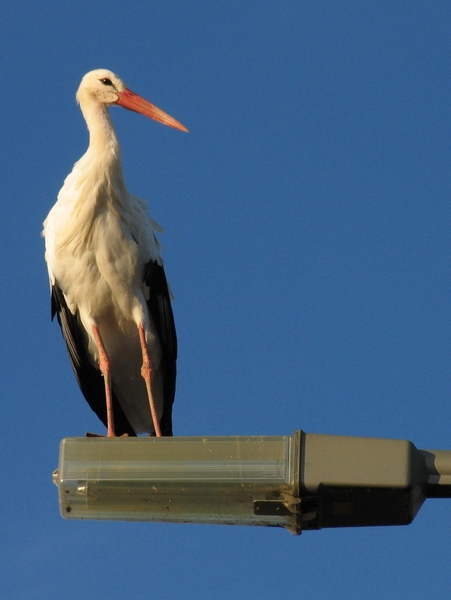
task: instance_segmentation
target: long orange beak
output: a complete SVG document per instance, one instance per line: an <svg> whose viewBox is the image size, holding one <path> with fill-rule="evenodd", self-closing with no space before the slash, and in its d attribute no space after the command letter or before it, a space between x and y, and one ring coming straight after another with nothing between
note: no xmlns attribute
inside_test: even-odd
<svg viewBox="0 0 451 600"><path fill-rule="evenodd" d="M175 119L160 109L137 94L128 89L121 92L117 91L118 99L117 104L122 107L139 113L155 120L163 124L180 130L188 133L188 129Z"/></svg>

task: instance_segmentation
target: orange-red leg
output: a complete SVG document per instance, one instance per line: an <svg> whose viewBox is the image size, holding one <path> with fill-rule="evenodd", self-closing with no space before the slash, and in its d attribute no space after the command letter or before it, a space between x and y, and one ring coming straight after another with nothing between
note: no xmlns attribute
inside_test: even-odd
<svg viewBox="0 0 451 600"><path fill-rule="evenodd" d="M152 367L149 355L145 338L145 333L143 325L139 323L138 328L139 336L143 359L143 364L141 370L141 374L145 381L149 403L152 418L156 436L161 438L161 431L157 413L153 397L151 384L152 376Z"/></svg>
<svg viewBox="0 0 451 600"><path fill-rule="evenodd" d="M111 381L111 364L102 339L100 333L99 328L93 324L92 329L99 354L99 368L104 378L106 403L107 421L107 437L115 437L112 400Z"/></svg>

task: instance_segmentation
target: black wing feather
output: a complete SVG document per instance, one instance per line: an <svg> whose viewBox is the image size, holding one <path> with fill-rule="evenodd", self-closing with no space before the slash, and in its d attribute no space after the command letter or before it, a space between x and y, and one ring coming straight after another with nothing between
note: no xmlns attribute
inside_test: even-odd
<svg viewBox="0 0 451 600"><path fill-rule="evenodd" d="M51 289L51 313L52 321L56 314L65 341L74 373L83 394L89 405L107 428L107 421L104 380L100 371L90 363L85 346L81 325L77 314L73 315L68 307L61 289L56 284ZM113 410L115 431L118 436L125 434L132 436L136 435L113 392Z"/></svg>
<svg viewBox="0 0 451 600"><path fill-rule="evenodd" d="M160 425L163 436L172 436L172 407L175 395L177 347L177 340L169 290L164 268L155 261L151 261L146 265L144 281L150 290L150 296L147 304L149 312L155 325L162 349L161 369L163 374L164 384L164 407Z"/></svg>

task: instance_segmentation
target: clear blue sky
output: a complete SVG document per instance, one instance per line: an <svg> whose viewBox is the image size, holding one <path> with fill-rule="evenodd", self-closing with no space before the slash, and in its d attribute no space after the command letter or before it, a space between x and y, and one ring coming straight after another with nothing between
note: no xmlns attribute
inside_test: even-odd
<svg viewBox="0 0 451 600"><path fill-rule="evenodd" d="M317 599L444 598L451 597L451 501L429 500L409 527L316 531L295 538L283 530L155 524L63 521L50 475L57 465L59 440L103 428L78 391L57 324L50 322L49 292L40 228L67 173L86 148L88 132L73 96L84 73L100 66L117 72L129 86L188 126L190 134L174 131L119 108L112 113L121 141L128 188L149 201L153 217L164 226L165 266L176 298L174 308L180 344L178 391L173 415L176 435L279 435L295 431L408 439L422 449L451 449L450 124L451 4L446 2L218 1L179 2L171 0L49 2L16 0L0 7L2 212L0 238L2 262L1 307L1 534L0 587L3 600L93 597L97 599L186 599L313 598Z"/></svg>

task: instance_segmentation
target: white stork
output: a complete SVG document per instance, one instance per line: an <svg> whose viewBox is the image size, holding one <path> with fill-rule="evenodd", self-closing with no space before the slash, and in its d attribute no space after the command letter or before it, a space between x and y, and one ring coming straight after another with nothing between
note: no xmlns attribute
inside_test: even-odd
<svg viewBox="0 0 451 600"><path fill-rule="evenodd" d="M172 407L175 390L177 343L170 296L156 233L163 231L149 216L145 202L129 193L125 185L118 140L107 109L115 104L142 114L174 128L187 131L179 122L133 92L112 71L101 69L89 72L83 77L76 96L89 130L89 148L66 179L55 204L44 222L45 252L51 286L52 318L56 315L64 337L74 372L83 394L91 407L107 428L107 436L144 433L155 435L172 435Z"/></svg>

